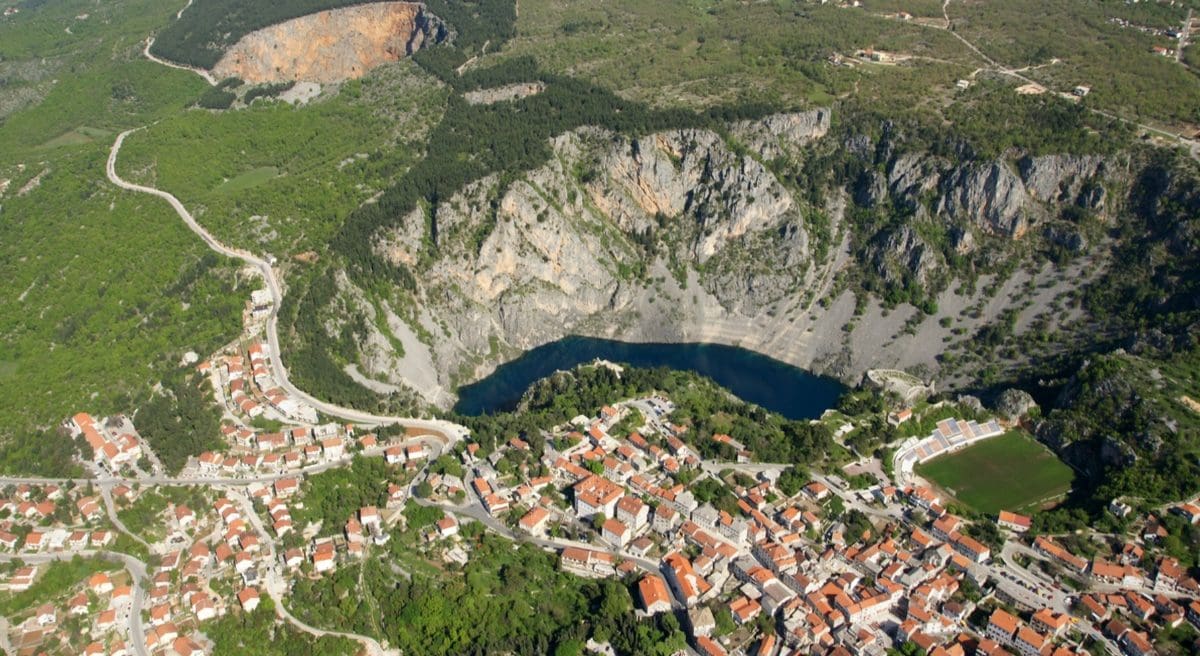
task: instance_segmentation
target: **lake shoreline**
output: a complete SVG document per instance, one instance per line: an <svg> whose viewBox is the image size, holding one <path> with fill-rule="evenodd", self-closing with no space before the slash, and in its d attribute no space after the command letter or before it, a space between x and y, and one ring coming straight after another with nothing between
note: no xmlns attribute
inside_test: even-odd
<svg viewBox="0 0 1200 656"><path fill-rule="evenodd" d="M748 349L713 343L656 343L626 342L579 336L570 336L530 350L517 358L498 366L488 376L458 389L454 412L469 416L513 410L527 389L535 382L558 371L571 369L600 359L631 366L652 368L662 366L674 369L691 371L710 378L743 400L754 403L792 419L814 419L834 405L846 388L839 380L815 374Z"/></svg>

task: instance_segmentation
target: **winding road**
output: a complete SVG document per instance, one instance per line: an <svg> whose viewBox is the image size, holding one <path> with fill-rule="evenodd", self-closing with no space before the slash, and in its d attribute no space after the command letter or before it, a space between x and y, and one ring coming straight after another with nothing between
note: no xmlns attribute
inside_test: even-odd
<svg viewBox="0 0 1200 656"><path fill-rule="evenodd" d="M150 549L150 544L146 542L143 538L129 530L117 514L111 491L112 483L107 484L101 484L99 488L106 510L107 516L115 528L148 549Z"/></svg>
<svg viewBox="0 0 1200 656"><path fill-rule="evenodd" d="M469 432L464 426L441 420L384 416L338 406L318 400L292 384L282 360L278 328L278 311L283 299L283 290L270 262L246 251L226 246L199 224L178 198L166 191L125 181L116 171L116 162L125 139L141 127L120 133L113 144L106 163L106 173L109 180L120 189L152 195L167 201L186 226L216 253L239 260L256 269L262 276L274 302L266 326L266 338L274 357L270 358L272 373L280 387L291 396L303 401L324 414L351 422L366 425L399 425L407 429L432 434L413 438L419 440L424 436L441 442L439 452L468 436ZM355 634L326 631L307 625L291 615L284 603L286 584L274 564L268 575L267 591L275 602L279 616L300 630L315 636L337 636L352 639L363 645L369 656L389 656L397 652L386 650L373 638ZM303 470L262 477L233 479L149 477L136 479L143 484L167 484L221 486L242 486L252 482L266 482L307 473L314 473L345 463L339 460ZM135 607L130 622L130 630L138 656L146 656L144 634L141 628L141 592L138 588L135 592ZM149 59L168 66L192 70L214 83L208 73L156 59L149 50L154 39L149 39L144 53ZM270 545L274 544L259 522L254 521L264 543ZM101 482L103 491L107 493L109 485L124 479L114 477ZM110 498L106 493L105 500L114 523L120 526L113 513ZM252 518L258 519L251 506L247 511Z"/></svg>
<svg viewBox="0 0 1200 656"><path fill-rule="evenodd" d="M216 86L217 80L213 77L209 71L164 60L152 54L151 49L155 40L153 37L149 37L143 49L143 55L149 60L155 63L172 68L188 71L196 74L200 76L211 86ZM183 10L180 13L181 16Z"/></svg>
<svg viewBox="0 0 1200 656"><path fill-rule="evenodd" d="M246 251L226 246L199 224L178 198L166 191L129 182L120 177L116 171L116 164L122 144L129 135L144 128L136 128L120 133L115 140L106 163L106 173L109 180L120 189L153 195L167 201L189 229L202 239L209 248L219 254L242 261L258 270L265 282L273 300L272 308L266 324L266 338L273 355L269 360L273 376L281 388L292 397L303 401L324 414L347 421L365 425L384 425L397 424L411 430L425 431L443 435L448 446L468 436L469 431L463 426L442 420L431 420L407 417L385 416L335 405L318 400L292 384L282 360L282 351L278 334L278 311L283 299L282 288L270 262Z"/></svg>

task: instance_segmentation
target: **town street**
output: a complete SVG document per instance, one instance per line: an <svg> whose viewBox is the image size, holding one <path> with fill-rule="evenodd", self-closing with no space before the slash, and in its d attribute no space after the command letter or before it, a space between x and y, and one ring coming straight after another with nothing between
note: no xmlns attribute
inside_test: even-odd
<svg viewBox="0 0 1200 656"><path fill-rule="evenodd" d="M130 575L132 604L129 610L128 624L129 638L136 656L150 656L145 641L145 633L142 623L142 603L144 594L143 581L147 580L147 565L134 557L120 552L93 550L77 550L46 554L12 554L0 553L0 562L10 562L16 560L29 564L44 564L56 561L68 561L77 556L85 558L98 557L121 562Z"/></svg>

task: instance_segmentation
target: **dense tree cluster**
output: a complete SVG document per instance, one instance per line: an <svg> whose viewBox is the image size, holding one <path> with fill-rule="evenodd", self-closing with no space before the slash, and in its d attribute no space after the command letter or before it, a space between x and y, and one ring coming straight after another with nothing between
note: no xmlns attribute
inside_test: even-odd
<svg viewBox="0 0 1200 656"><path fill-rule="evenodd" d="M349 467L334 468L305 478L303 485L304 505L293 510L298 525L321 522L321 535L339 533L347 520L356 515L358 510L365 506L385 507L387 499L387 483L393 480L393 473L383 459L378 457L369 458L355 457Z"/></svg>
<svg viewBox="0 0 1200 656"><path fill-rule="evenodd" d="M539 454L544 444L541 430L567 421L579 415L594 415L599 408L616 400L643 396L655 392L664 393L678 405L672 420L688 427L686 438L706 457L735 458L728 445L711 439L713 434L724 433L745 444L760 460L774 462L813 463L824 460L831 452L832 438L826 426L798 420L791 420L739 399L710 380L691 372L660 368L624 367L620 374L607 367L584 366L569 372L559 372L537 382L527 391L518 411L475 417L455 415L454 419L470 428L475 439L489 450L515 436L523 437Z"/></svg>
<svg viewBox="0 0 1200 656"><path fill-rule="evenodd" d="M802 466L791 466L783 471L776 483L779 490L784 494L790 497L798 493L809 480L807 471Z"/></svg>
<svg viewBox="0 0 1200 656"><path fill-rule="evenodd" d="M413 414L417 402L412 395L397 391L384 397L358 384L345 372L344 365L357 361L359 341L368 331L365 317L359 313L339 317L342 321L342 328L332 338L326 330L324 318L338 291L333 276L326 267L294 280L295 290L286 295L280 308L280 325L290 332L284 342L285 351L283 355L288 364L292 378L298 385L321 398L339 405L375 411L405 412Z"/></svg>
<svg viewBox="0 0 1200 656"><path fill-rule="evenodd" d="M405 652L431 655L515 653L524 654L574 654L589 639L611 643L617 654L666 655L686 647L677 619L671 613L640 622L634 615L629 581L585 579L557 570L557 557L527 544L514 549L508 540L487 535L476 544L473 557L461 572L448 572L433 578L415 576L411 581L372 559L365 562L360 576L358 568L346 568L319 580L301 579L293 589L294 612L305 621L335 629L349 630L382 638Z"/></svg>
<svg viewBox="0 0 1200 656"><path fill-rule="evenodd" d="M228 613L216 621L205 625L205 634L215 644L213 656L293 656L300 654L315 656L351 656L361 651L361 646L355 641L345 638L326 636L317 638L297 630L286 623L276 621L274 601L265 595L252 613Z"/></svg>
<svg viewBox="0 0 1200 656"><path fill-rule="evenodd" d="M51 477L73 477L82 475L82 468L73 461L78 454L91 458L90 448L83 440L73 440L66 435L53 431L38 431L34 433L7 440L0 447L0 471Z"/></svg>
<svg viewBox="0 0 1200 656"><path fill-rule="evenodd" d="M210 87L203 92L196 102L197 106L204 109L217 110L222 110L229 109L237 98L236 93L219 87Z"/></svg>
<svg viewBox="0 0 1200 656"><path fill-rule="evenodd" d="M221 449L224 445L219 432L221 414L208 391L209 385L204 378L191 375L183 370L179 370L163 382L163 391L142 404L135 417L136 427L169 472L177 472L185 465L188 458L204 451Z"/></svg>
<svg viewBox="0 0 1200 656"><path fill-rule="evenodd" d="M247 105L251 104L255 99L262 98L273 98L293 88L295 84L294 80L293 81L283 82L256 86L248 90L243 97L243 102Z"/></svg>
<svg viewBox="0 0 1200 656"><path fill-rule="evenodd" d="M515 35L516 9L516 0L428 0L426 5L431 13L445 21L454 32L452 42L436 48L427 48L415 54L414 59L423 67L444 81L449 82L458 76L456 70L472 55L481 51L486 47L492 51L499 50L501 46Z"/></svg>

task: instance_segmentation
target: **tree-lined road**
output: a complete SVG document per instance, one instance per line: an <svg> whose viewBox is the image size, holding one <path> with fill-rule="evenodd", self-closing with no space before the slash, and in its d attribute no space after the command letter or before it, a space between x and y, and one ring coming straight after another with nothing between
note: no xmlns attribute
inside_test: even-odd
<svg viewBox="0 0 1200 656"><path fill-rule="evenodd" d="M126 181L116 173L116 164L120 150L126 138L141 127L121 132L115 140L106 163L106 173L109 180L120 189L153 195L167 201L188 228L198 236L213 251L224 256L240 260L256 269L262 276L273 301L266 327L266 337L272 356L269 360L273 376L280 387L290 396L306 403L324 414L354 423L366 425L386 425L397 424L411 430L419 430L443 435L448 446L464 438L470 433L465 427L443 420L385 416L335 405L317 399L292 384L282 360L282 351L278 333L278 311L283 299L282 288L270 262L246 251L226 246L200 225L177 197L166 191Z"/></svg>

